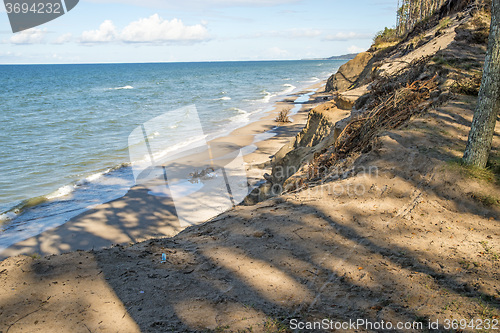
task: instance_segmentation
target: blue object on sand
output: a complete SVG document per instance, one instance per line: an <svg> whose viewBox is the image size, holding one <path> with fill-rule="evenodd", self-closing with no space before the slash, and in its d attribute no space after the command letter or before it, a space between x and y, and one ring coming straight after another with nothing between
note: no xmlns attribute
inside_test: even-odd
<svg viewBox="0 0 500 333"><path fill-rule="evenodd" d="M166 262L166 254L164 253L162 253L162 258L161 262L164 263L162 262Z"/></svg>

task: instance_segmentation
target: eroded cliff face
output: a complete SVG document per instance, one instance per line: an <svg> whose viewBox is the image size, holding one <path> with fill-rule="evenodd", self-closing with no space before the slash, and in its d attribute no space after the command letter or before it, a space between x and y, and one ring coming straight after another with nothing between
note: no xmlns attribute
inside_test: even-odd
<svg viewBox="0 0 500 333"><path fill-rule="evenodd" d="M291 176L300 170L301 166L311 161L315 153L320 151L334 143L339 134L339 129L336 128L336 123L349 116L350 112L337 108L336 103L332 101L321 105L310 111L307 123L303 130L297 136L293 145L294 149L284 154L278 154L278 158L273 166L273 177L275 182L282 183ZM279 158L280 155L284 157Z"/></svg>
<svg viewBox="0 0 500 333"><path fill-rule="evenodd" d="M353 59L341 66L336 74L333 75L328 79L325 90L327 92L342 92L347 90L352 87L361 76L374 56L373 53L368 52L364 52L359 54Z"/></svg>
<svg viewBox="0 0 500 333"><path fill-rule="evenodd" d="M314 108L309 112L307 122L305 126L290 145L286 145L277 153L276 153L272 162L272 174L266 176L267 183L252 192L245 200L246 204L254 204L280 194L284 190L283 185L286 181L296 173L300 173L303 167L313 160L315 154L323 150L328 146L333 144L340 133L340 128L335 126L350 116L350 111L348 111L337 108L335 101L329 101Z"/></svg>
<svg viewBox="0 0 500 333"><path fill-rule="evenodd" d="M283 148L275 157L272 163L272 174L266 177L267 182L258 191L253 201L258 202L280 194L304 187L311 181L311 169L319 159L335 152L336 141L349 123L370 121L373 111L390 104L384 98L392 94L397 97L393 102L395 110L401 113L407 103L397 104L405 89L433 83L432 89L425 87L418 93L425 93L420 104L414 109L421 109L420 115L430 108L441 105L450 99L454 93L461 93L461 88L471 77L480 76L486 50L486 37L489 27L486 13L467 9L447 17L445 23L436 18L436 24L421 31L417 37L411 34L408 38L395 46L381 51L361 53L354 59L345 64L327 81L326 90L331 92L334 100L319 106L310 111L306 126L297 136L292 145ZM371 136L362 139L369 143L387 128L381 127L369 132ZM370 144L366 148L358 149L356 154L369 149ZM346 157L340 163L350 163Z"/></svg>

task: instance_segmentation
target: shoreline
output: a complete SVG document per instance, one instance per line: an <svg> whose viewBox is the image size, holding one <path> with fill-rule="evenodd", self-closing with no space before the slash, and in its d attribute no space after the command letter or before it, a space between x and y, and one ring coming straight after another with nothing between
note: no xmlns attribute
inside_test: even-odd
<svg viewBox="0 0 500 333"><path fill-rule="evenodd" d="M110 176L108 171L131 161L128 155L126 138L135 127L161 114L173 111L187 103L198 104L201 118L206 120L208 139L228 133L236 127L243 126L268 110L278 98L282 99L289 90L290 83L299 88L305 88L317 82L315 78L325 78L342 62L326 61L317 66L317 61L307 62L294 61L287 63L254 64L249 68L240 68L245 74L234 81L229 72L224 72L218 81L210 84L209 89L200 89L196 80L186 81L185 85L177 85L174 77L168 76L164 79L155 76L146 80L139 75L135 81L123 81L123 76L113 73L116 67L91 68L101 73L100 80L94 82L83 74L82 93L86 96L81 104L76 95L72 94L72 103L65 105L54 101L50 106L51 111L47 110L41 114L39 121L21 122L20 126L27 128L32 124L46 125L51 127L49 115L56 112L66 118L65 112L73 108L85 111L80 113L67 113L68 120L58 122L52 131L43 131L40 142L45 143L54 140L55 144L43 144L39 147L35 145L37 137L23 134L17 140L34 141L24 149L16 150L16 143L14 139L5 140L8 148L5 161L0 169L9 176L0 195L0 224L6 230L29 219L54 215L72 209L71 204L60 208L59 202L73 202L73 194L84 188L87 201L82 205L107 202L125 194L101 196L92 185L99 182L94 179L105 173L104 177L115 178L112 171ZM185 66L157 66L146 69L187 73L198 67L187 62ZM35 147L51 152L52 146L61 149L57 161L46 154L39 159L30 159L36 155ZM203 80L211 80L210 73L220 71L225 65L203 66ZM58 204L54 209L27 209L29 217L21 216L26 207L38 206L39 202L47 202L43 206ZM93 111L92 98L103 101L99 111ZM22 169L30 170L30 165L37 168L36 176L25 175ZM109 118L108 128L100 125L108 123L92 112L103 112L104 118ZM23 107L17 108L14 99L12 109L17 114L23 114ZM123 68L139 72L143 67L133 66ZM130 84L134 85L134 89L116 90ZM36 105L43 96L36 95L32 105ZM16 116L6 113L4 121ZM60 68L53 69L64 74L68 71ZM174 126L170 132L175 137L177 132ZM131 101L117 108L121 101ZM92 136L79 135L82 130ZM271 67L275 74L267 76ZM226 93L234 94L230 101ZM68 133L65 138L57 133ZM126 114L125 119L114 121ZM256 76L247 82L249 75ZM21 153L31 149L31 154ZM25 72L20 69L11 73ZM258 75L263 70L267 75ZM79 123L82 129L73 126ZM232 82L229 87L225 82ZM62 137L66 142L60 143ZM76 201L82 201L79 196ZM222 95L226 100L221 101ZM91 192L96 194L94 199ZM69 82L64 86L71 86Z"/></svg>
<svg viewBox="0 0 500 333"><path fill-rule="evenodd" d="M172 200L168 198L151 195L148 186L133 185L124 196L90 208L71 218L66 222L8 246L0 254L0 260L21 254L34 254L47 255L79 250L88 250L108 247L114 244L124 244L138 242L153 238L172 237L186 228L179 225ZM321 80L313 85L304 87L292 94L280 97L259 118L220 137L215 138L206 143L211 147L216 147L215 159L236 148L242 149L250 192L268 170L272 156L292 140L302 129L306 123L309 111L315 106L323 102L323 97L331 95L322 91L326 80ZM290 117L294 122L279 125L274 120L281 108L292 108ZM303 99L307 94L308 100Z"/></svg>

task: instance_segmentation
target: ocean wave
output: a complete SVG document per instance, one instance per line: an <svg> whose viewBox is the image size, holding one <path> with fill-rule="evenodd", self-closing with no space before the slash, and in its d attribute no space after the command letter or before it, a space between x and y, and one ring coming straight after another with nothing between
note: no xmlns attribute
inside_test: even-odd
<svg viewBox="0 0 500 333"><path fill-rule="evenodd" d="M59 188L59 189L52 193L46 196L47 201L48 200L51 200L62 197L67 196L73 192L75 188L76 183L75 185L66 185Z"/></svg>
<svg viewBox="0 0 500 333"><path fill-rule="evenodd" d="M248 123L250 121L250 117L257 113L261 112L262 110L263 109L258 109L251 112L249 112L245 110L237 108L231 108L230 110L238 112L238 114L227 119L230 120L233 125L237 125L240 126L240 125Z"/></svg>
<svg viewBox="0 0 500 333"><path fill-rule="evenodd" d="M36 197L25 200L15 206L7 211L4 212L0 214L0 221L3 222L13 220L19 215L23 213L26 209L42 204L48 201L48 198L45 196L38 196L40 197Z"/></svg>
<svg viewBox="0 0 500 333"><path fill-rule="evenodd" d="M233 107L234 108L230 108L229 110L239 112L237 113L244 114L249 114L249 112L239 108Z"/></svg>
<svg viewBox="0 0 500 333"><path fill-rule="evenodd" d="M79 186L85 185L96 181L106 174L107 174L115 169L116 168L111 168L104 171L95 173L87 177L76 182L74 186L73 185L73 189ZM118 166L121 167L122 165ZM70 194L71 192L67 193ZM60 193L63 194L63 193L64 192Z"/></svg>
<svg viewBox="0 0 500 333"><path fill-rule="evenodd" d="M113 88L109 88L109 90L128 90L133 89L135 88L129 85L126 86Z"/></svg>
<svg viewBox="0 0 500 333"><path fill-rule="evenodd" d="M268 103L270 102L271 98L277 96L265 90L264 90L260 93L264 95L264 97L263 98L258 101L260 101L267 104Z"/></svg>
<svg viewBox="0 0 500 333"><path fill-rule="evenodd" d="M219 98L213 100L227 101L232 99L230 98L232 97L227 96L226 96Z"/></svg>
<svg viewBox="0 0 500 333"><path fill-rule="evenodd" d="M14 219L18 214L14 213L16 212L7 211L7 212L0 214L0 223L9 221Z"/></svg>
<svg viewBox="0 0 500 333"><path fill-rule="evenodd" d="M130 165L130 163L123 163L107 170L95 173L71 184L68 184L60 187L56 190L48 194L24 200L7 211L0 213L0 222L5 222L13 220L18 216L22 214L27 210L46 203L55 201L68 196L75 192L79 187L93 183L94 183L103 176L111 172Z"/></svg>
<svg viewBox="0 0 500 333"><path fill-rule="evenodd" d="M320 81L321 79L317 77L313 77L311 78L307 81L304 82L311 83L312 83Z"/></svg>
<svg viewBox="0 0 500 333"><path fill-rule="evenodd" d="M296 89L296 87L290 84L285 84L282 86L287 87L287 88L281 92L280 91L280 95L286 95L290 93Z"/></svg>
<svg viewBox="0 0 500 333"><path fill-rule="evenodd" d="M248 113L244 113L246 114L241 114L234 116L228 119L233 123L240 124L244 124L248 122L250 117L250 114Z"/></svg>

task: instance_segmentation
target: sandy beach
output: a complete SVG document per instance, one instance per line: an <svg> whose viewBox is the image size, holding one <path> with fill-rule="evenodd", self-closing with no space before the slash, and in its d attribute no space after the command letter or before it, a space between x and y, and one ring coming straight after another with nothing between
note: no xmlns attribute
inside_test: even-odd
<svg viewBox="0 0 500 333"><path fill-rule="evenodd" d="M80 250L100 249L115 244L126 244L138 242L153 238L172 237L181 231L186 227L180 225L171 198L150 195L148 185L136 185L122 198L95 207L56 228L48 230L36 236L11 246L0 254L0 259L21 254L28 255L48 255ZM309 110L324 101L323 97L331 98L331 95L322 93L325 82L320 82L302 91L297 92L283 100L276 103L273 110L268 112L260 119L235 130L227 136L220 137L209 142L214 160L246 147L249 152L244 157L250 186L261 180L264 173L269 172L270 162L274 154L291 141L306 123ZM294 102L298 97L314 90L318 91L302 104L299 112L291 117L294 121L290 123L278 123L274 120L281 109L295 107ZM273 137L255 142L257 136L271 132ZM228 163L227 159L222 159L218 163Z"/></svg>

